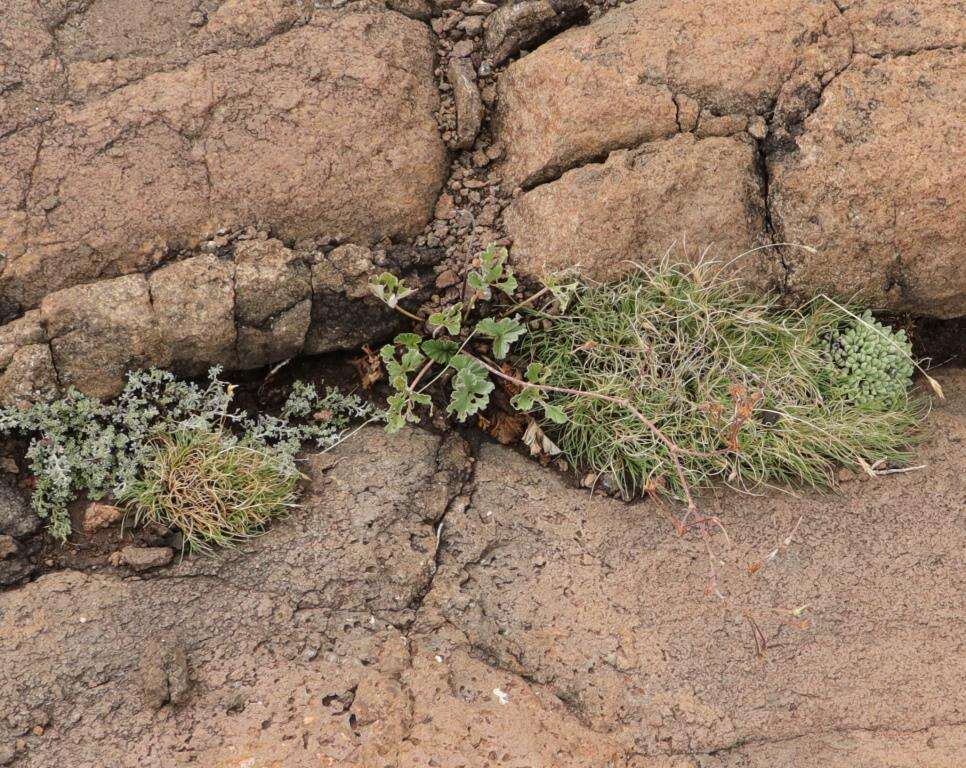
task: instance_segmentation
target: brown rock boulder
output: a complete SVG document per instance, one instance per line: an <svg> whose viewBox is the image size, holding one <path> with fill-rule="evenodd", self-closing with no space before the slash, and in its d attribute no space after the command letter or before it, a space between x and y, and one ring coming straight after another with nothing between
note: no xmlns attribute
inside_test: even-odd
<svg viewBox="0 0 966 768"><path fill-rule="evenodd" d="M312 293L310 266L301 255L287 248L278 240L252 240L240 244L235 251L236 320L238 324L238 366L245 368L280 361L297 354L303 347L311 319Z"/></svg>
<svg viewBox="0 0 966 768"><path fill-rule="evenodd" d="M814 255L799 249L785 249L784 260L789 269L788 287L808 297L822 290L847 298L857 295L874 306L942 317L966 315L966 176L966 54L959 51L931 51L879 60L861 56L823 91L820 104L805 121L793 143L770 156L769 204L778 238L816 248Z"/></svg>
<svg viewBox="0 0 966 768"><path fill-rule="evenodd" d="M536 277L575 266L594 279L611 280L629 271L633 261L644 261L660 256L675 244L697 253L709 245L711 255L729 259L755 245L764 237L764 202L755 167L755 149L750 143L733 138L697 139L689 134L645 144L638 149L613 152L603 164L591 164L565 173L560 179L540 186L521 196L503 213L508 233L513 239L512 258L521 272ZM739 264L754 282L765 283L765 261L751 257Z"/></svg>
<svg viewBox="0 0 966 768"><path fill-rule="evenodd" d="M166 368L172 360L171 350L166 346L152 308L148 283L144 275L130 275L112 280L78 286L53 293L44 299L41 314L48 333L53 361L63 387L73 386L90 395L103 398L111 397L121 390L127 371L155 365Z"/></svg>
<svg viewBox="0 0 966 768"><path fill-rule="evenodd" d="M39 311L34 310L27 313L21 318L5 325L0 325L0 407L8 406L46 398L56 393L58 384L45 331L42 325Z"/></svg>
<svg viewBox="0 0 966 768"><path fill-rule="evenodd" d="M496 138L507 147L503 176L514 185L531 185L611 150L669 136L681 129L674 97L683 94L713 115L749 115L768 112L783 83L800 68L819 74L844 68L851 51L851 42L834 3L809 0L742 0L731 2L660 0L623 5L587 26L570 29L508 67L499 82L494 121Z"/></svg>
<svg viewBox="0 0 966 768"><path fill-rule="evenodd" d="M126 275L57 291L45 297L41 310L33 310L0 328L0 406L50 397L69 386L103 399L120 393L128 371L151 366L169 368L181 375L198 376L214 365L246 370L299 355L350 349L389 336L399 325L399 316L371 295L367 283L389 256L356 244L327 249L293 249L274 239L241 239L229 244L226 239L218 254L197 255L167 265L147 275ZM420 256L413 248L393 248L390 266L417 288L423 281L412 269Z"/></svg>
<svg viewBox="0 0 966 768"><path fill-rule="evenodd" d="M20 405L49 399L59 392L59 382L52 358L50 347L46 344L31 344L20 348L12 355L10 362L0 375L0 407L12 405Z"/></svg>
<svg viewBox="0 0 966 768"><path fill-rule="evenodd" d="M965 46L966 42L966 6L958 0L838 0L855 42L855 51L872 55L910 53L930 48Z"/></svg>
<svg viewBox="0 0 966 768"><path fill-rule="evenodd" d="M344 245L317 256L311 271L313 298L311 325L305 340L305 354L318 354L356 347L372 339L386 337L399 326L399 316L370 294L368 287L369 277L384 271L373 262L373 254L369 249L355 245Z"/></svg>
<svg viewBox="0 0 966 768"><path fill-rule="evenodd" d="M235 264L210 254L191 258L168 265L150 275L149 282L153 310L163 343L171 352L171 368L179 374L192 376L202 374L212 365L232 366L236 364L235 290L234 286Z"/></svg>
<svg viewBox="0 0 966 768"><path fill-rule="evenodd" d="M309 24L267 38L261 47L219 50L170 71L155 72L81 105L65 104L41 126L1 138L0 247L0 318L36 306L47 293L86 281L151 269L173 251L197 244L208 232L259 222L286 239L322 235L364 243L416 235L429 218L446 174L446 153L433 116L439 98L433 80L433 47L427 26L392 12L340 13L317 11ZM80 25L76 35L96 35L101 28ZM252 0L232 6L261 7ZM123 24L115 19L105 29Z"/></svg>

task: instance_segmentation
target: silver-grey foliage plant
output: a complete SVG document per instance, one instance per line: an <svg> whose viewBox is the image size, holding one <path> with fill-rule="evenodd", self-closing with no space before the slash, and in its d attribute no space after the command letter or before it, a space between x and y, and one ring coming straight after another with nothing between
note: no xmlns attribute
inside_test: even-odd
<svg viewBox="0 0 966 768"><path fill-rule="evenodd" d="M242 442L265 449L273 455L283 473L298 474L295 457L304 442L312 442L322 450L336 445L353 420L377 418L375 408L353 395L346 396L329 387L323 395L311 384L296 382L279 417L260 413L255 419L232 409L233 386L219 378L222 369L213 367L206 385L179 380L169 372L153 369L130 373L122 393L108 404L72 389L57 401L0 409L0 433L31 437L26 456L36 483L32 498L33 509L47 521L52 536L64 541L72 530L67 506L82 493L92 500L109 495L120 496L138 478L144 466L151 437L160 433L187 430L216 431L231 425Z"/></svg>

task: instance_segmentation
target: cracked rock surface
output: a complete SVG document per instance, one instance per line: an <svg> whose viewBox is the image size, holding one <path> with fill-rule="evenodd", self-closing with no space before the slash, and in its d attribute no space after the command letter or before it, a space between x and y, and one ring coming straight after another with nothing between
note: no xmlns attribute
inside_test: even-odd
<svg viewBox="0 0 966 768"><path fill-rule="evenodd" d="M437 105L430 32L424 24L391 12L338 13L319 10L294 27L286 19L295 2L227 2L209 17L207 40L189 57L196 33L181 41L177 24L190 16L185 3L163 3L139 23L144 4L131 0L83 2L68 22L70 45L62 41L67 27L55 28L37 3L15 0L16 14L1 21L0 67L9 80L0 112L19 119L0 134L0 318L34 307L50 292L106 277L149 270L182 249L196 247L214 231L259 224L288 240L320 236L367 245L417 234L428 218L445 178L446 154L432 114ZM102 94L77 96L70 91L97 61L109 67L138 66L151 73L114 83ZM246 17L266 24L247 46L233 47L231 30L214 22L241 25ZM22 57L39 56L44 78L20 71ZM56 70L60 90L47 93L48 70ZM104 15L125 17L103 25L96 21ZM143 57L141 43L155 55Z"/></svg>
<svg viewBox="0 0 966 768"><path fill-rule="evenodd" d="M673 247L683 257L709 250L755 290L779 291L795 302L824 292L882 309L944 319L966 315L966 191L961 170L966 164L966 13L955 0L527 0L523 2L381 0L8 0L0 17L0 404L51 396L71 384L92 394L111 395L132 366L165 365L194 376L213 364L254 369L290 358L381 342L396 326L365 292L369 276L390 269L421 289L412 301L430 312L459 298L461 281L478 251L488 243L506 245L524 278L575 265L595 277L610 278Z"/></svg>
<svg viewBox="0 0 966 768"><path fill-rule="evenodd" d="M966 23L961 2L777 0L737 2L660 0L624 4L586 25L570 28L509 65L498 78L491 130L505 150L499 168L504 184L524 189L523 203L511 207L504 217L523 266L539 276L543 269L570 265L576 255L588 273L613 275L619 265L650 257L640 242L661 254L674 242L691 244L694 253L715 242L712 252L726 262L748 248L770 242L794 244L757 252L749 284L775 286L806 300L821 291L862 300L874 307L942 317L958 317L966 313L966 273L962 256L966 239L963 178L964 146L963 45ZM681 133L732 138L755 154L757 221L738 214L734 230L721 233L720 205L707 206L709 185L727 201L733 170L724 163L720 190L698 143L680 155L681 174L657 203L646 194L596 200L601 165L611 153L647 149ZM666 170L660 163L640 170L638 183L661 189ZM565 198L564 189L588 204L583 210L545 204L550 197ZM693 184L693 172L703 169L709 182ZM542 206L526 202L534 194Z"/></svg>
<svg viewBox="0 0 966 768"><path fill-rule="evenodd" d="M724 253L738 253L757 241L764 227L764 214L754 148L747 143L730 137L698 139L690 133L647 143L636 149L612 151L604 163L588 164L567 172L560 179L538 186L511 203L504 216L517 267L530 274L545 274L579 265L584 273L596 280L615 279L627 270L627 258L645 260L661 256L682 230L705 233L697 241L689 240L689 247L701 248L712 243ZM750 281L767 288L770 258L746 259L738 266Z"/></svg>
<svg viewBox="0 0 966 768"><path fill-rule="evenodd" d="M966 660L962 648L966 493L961 470L966 457L966 371L941 375L949 400L931 415L931 437L921 453L925 471L842 484L836 494L802 500L775 492L756 499L727 493L704 502L728 527L739 562L763 556L802 518L791 546L753 578L727 577L723 586L755 616L769 642L759 660L747 623L706 596L706 555L699 539L679 539L655 503L629 505L576 489L511 450L486 444L473 455L463 438L410 430L390 439L374 428L307 463L309 491L305 507L242 550L120 578L117 572L58 571L0 595L0 741L16 766L220 766L478 767L761 768L779 766L955 768L966 762ZM806 604L804 625L781 611Z"/></svg>
<svg viewBox="0 0 966 768"><path fill-rule="evenodd" d="M966 312L966 196L962 173L966 160L966 50L930 50L911 55L877 59L861 54L821 92L821 100L802 125L793 145L769 155L770 207L776 236L784 241L808 243L819 251L815 254L789 249L785 260L790 269L788 288L801 294L840 293L848 286L872 305L953 318Z"/></svg>

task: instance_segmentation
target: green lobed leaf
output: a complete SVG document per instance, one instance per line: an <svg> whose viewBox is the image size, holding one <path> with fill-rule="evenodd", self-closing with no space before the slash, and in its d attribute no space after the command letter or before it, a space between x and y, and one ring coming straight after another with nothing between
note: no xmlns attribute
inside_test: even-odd
<svg viewBox="0 0 966 768"><path fill-rule="evenodd" d="M558 406L545 402L542 403L545 417L554 423L559 425L567 422L568 418L564 410Z"/></svg>
<svg viewBox="0 0 966 768"><path fill-rule="evenodd" d="M538 390L532 387L528 387L512 398L511 405L516 409L523 412L528 412L532 410L536 404L542 400L542 398Z"/></svg>
<svg viewBox="0 0 966 768"><path fill-rule="evenodd" d="M429 320L430 325L434 327L434 332L440 328L445 328L448 333L453 336L458 335L461 329L463 302L457 302L457 303L430 315Z"/></svg>
<svg viewBox="0 0 966 768"><path fill-rule="evenodd" d="M458 352L460 345L454 341L441 339L430 339L424 341L421 348L428 358L437 363L444 365L448 364L453 356Z"/></svg>
<svg viewBox="0 0 966 768"><path fill-rule="evenodd" d="M411 348L417 348L422 341L422 337L414 333L400 333L395 337L394 342L397 345L402 345Z"/></svg>
<svg viewBox="0 0 966 768"><path fill-rule="evenodd" d="M492 340L493 355L497 359L504 359L509 351L510 345L519 339L527 330L517 317L496 320L492 318L485 318L478 323L475 330L479 334Z"/></svg>
<svg viewBox="0 0 966 768"><path fill-rule="evenodd" d="M412 293L413 289L407 287L401 280L391 273L385 272L369 280L369 286L370 292L385 303L392 308L396 307L399 300Z"/></svg>
<svg viewBox="0 0 966 768"><path fill-rule="evenodd" d="M450 360L450 364L457 372L452 381L452 391L450 403L447 407L448 412L455 413L460 421L464 421L468 416L476 413L485 408L489 401L489 395L494 388L494 384L489 378L488 372L478 361L465 355L461 354L455 356Z"/></svg>

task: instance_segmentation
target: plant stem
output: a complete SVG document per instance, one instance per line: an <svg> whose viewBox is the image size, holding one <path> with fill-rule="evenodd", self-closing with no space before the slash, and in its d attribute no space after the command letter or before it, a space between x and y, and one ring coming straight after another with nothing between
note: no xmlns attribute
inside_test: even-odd
<svg viewBox="0 0 966 768"><path fill-rule="evenodd" d="M410 312L398 304L397 304L392 308L401 314L406 317L420 323L424 323L426 321L424 319Z"/></svg>
<svg viewBox="0 0 966 768"><path fill-rule="evenodd" d="M415 391L416 386L424 375L430 369L433 364L433 360L429 359L423 366L417 374L409 386L410 391Z"/></svg>
<svg viewBox="0 0 966 768"><path fill-rule="evenodd" d="M507 317L519 309L532 303L551 290L547 287L545 287L515 305L506 311L501 316L501 318Z"/></svg>

